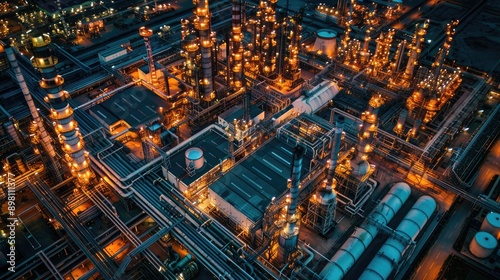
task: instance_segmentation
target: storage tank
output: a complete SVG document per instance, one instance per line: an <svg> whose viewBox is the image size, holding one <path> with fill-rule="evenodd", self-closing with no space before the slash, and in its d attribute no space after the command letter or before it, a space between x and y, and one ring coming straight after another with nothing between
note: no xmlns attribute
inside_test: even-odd
<svg viewBox="0 0 500 280"><path fill-rule="evenodd" d="M194 147L193 147L186 150L185 155L185 159L186 167L189 167L191 163L192 163L195 169L199 169L203 167L204 163L204 159L203 152L200 148Z"/></svg>
<svg viewBox="0 0 500 280"><path fill-rule="evenodd" d="M356 229L355 231L332 258L330 263L321 271L320 275L321 279L330 280L343 278L365 250L371 243L378 233L379 228L373 224L374 221L383 225L387 225L392 219L409 197L411 193L411 189L408 184L401 182L395 184L370 215L368 219L363 223L361 227Z"/></svg>
<svg viewBox="0 0 500 280"><path fill-rule="evenodd" d="M436 202L431 196L421 196L396 229L395 232L396 235L390 237L374 257L360 277L359 280L384 280L388 278L395 266L398 265L407 247L407 240L413 240L417 237L419 233L433 213L436 207Z"/></svg>
<svg viewBox="0 0 500 280"><path fill-rule="evenodd" d="M337 34L336 32L330 29L321 29L316 32L316 38L315 43L313 47L313 51L318 53L320 54L324 54L330 58L334 58L336 54L337 44L336 40Z"/></svg>
<svg viewBox="0 0 500 280"><path fill-rule="evenodd" d="M494 236L486 231L480 231L476 233L469 246L469 249L472 254L478 258L485 258L489 257L493 253L496 248L498 243Z"/></svg>
<svg viewBox="0 0 500 280"><path fill-rule="evenodd" d="M481 226L480 231L484 231L489 233L492 234L498 241L500 238L500 213L491 212L486 215L486 216Z"/></svg>
<svg viewBox="0 0 500 280"><path fill-rule="evenodd" d="M305 93L308 96L303 96L294 101L292 104L294 108L299 114L304 113L311 114L315 112L324 106L332 99L336 96L339 91L338 85L331 81L324 81Z"/></svg>

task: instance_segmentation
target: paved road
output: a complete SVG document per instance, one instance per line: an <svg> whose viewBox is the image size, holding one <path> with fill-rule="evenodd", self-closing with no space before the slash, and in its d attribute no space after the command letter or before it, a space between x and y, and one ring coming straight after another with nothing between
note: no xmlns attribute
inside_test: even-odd
<svg viewBox="0 0 500 280"><path fill-rule="evenodd" d="M456 209L434 245L431 249L414 276L413 279L436 279L443 263L450 254L454 252L453 245L460 232L459 230L463 227L472 207L472 203L465 201L456 208ZM474 194L480 194L486 187L494 174L500 173L500 140L497 140L493 147L491 149L478 173L478 174L470 192Z"/></svg>

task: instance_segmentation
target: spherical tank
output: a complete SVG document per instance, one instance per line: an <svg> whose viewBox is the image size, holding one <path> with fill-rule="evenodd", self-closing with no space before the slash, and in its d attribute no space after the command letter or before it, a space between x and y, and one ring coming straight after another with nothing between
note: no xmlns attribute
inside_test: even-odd
<svg viewBox="0 0 500 280"><path fill-rule="evenodd" d="M487 258L493 253L496 248L498 243L494 236L487 232L481 231L476 233L469 246L469 249L472 254L478 258Z"/></svg>
<svg viewBox="0 0 500 280"><path fill-rule="evenodd" d="M186 166L189 167L191 163L193 163L195 169L199 169L203 167L204 163L203 151L200 148L194 147L193 148L189 148L185 153L185 158Z"/></svg>
<svg viewBox="0 0 500 280"><path fill-rule="evenodd" d="M498 240L500 239L500 213L491 212L486 215L486 216L481 226L480 230L483 231L487 232L491 234Z"/></svg>

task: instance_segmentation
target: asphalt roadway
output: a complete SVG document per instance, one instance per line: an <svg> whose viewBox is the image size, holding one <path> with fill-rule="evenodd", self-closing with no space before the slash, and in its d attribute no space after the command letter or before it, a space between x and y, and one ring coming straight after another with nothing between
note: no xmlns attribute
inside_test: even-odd
<svg viewBox="0 0 500 280"><path fill-rule="evenodd" d="M461 254L453 249L453 244L459 235L461 230L465 225L465 221L470 214L473 206L471 202L464 200L456 209L449 219L443 230L414 275L411 279L436 279L445 260L452 253ZM470 193L478 195L484 191L493 175L500 173L500 140L498 140L491 148L482 165L471 188Z"/></svg>

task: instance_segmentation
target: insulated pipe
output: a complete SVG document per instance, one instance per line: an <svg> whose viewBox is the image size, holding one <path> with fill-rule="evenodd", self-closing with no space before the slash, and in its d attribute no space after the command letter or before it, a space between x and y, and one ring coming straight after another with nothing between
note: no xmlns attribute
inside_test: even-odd
<svg viewBox="0 0 500 280"><path fill-rule="evenodd" d="M392 236L388 239L375 256L360 277L359 280L384 280L388 278L395 266L397 266L403 255L406 250L409 241L413 242L436 208L436 202L431 196L421 196L399 225Z"/></svg>
<svg viewBox="0 0 500 280"><path fill-rule="evenodd" d="M12 48L10 46L5 48L5 53L6 53L12 68L15 74L18 83L22 91L24 97L26 101L35 124L38 128L37 132L41 140L42 145L49 156L53 159L57 156L52 145L50 137L45 129L42 119L40 117L31 95L25 81Z"/></svg>
<svg viewBox="0 0 500 280"><path fill-rule="evenodd" d="M387 195L382 200L361 227L356 229L355 231L332 258L330 263L321 271L320 275L321 279L327 280L342 279L371 243L378 233L379 229L378 224L384 226L388 224L401 207L407 200L411 194L411 190L408 184L404 183L396 183L391 189Z"/></svg>

